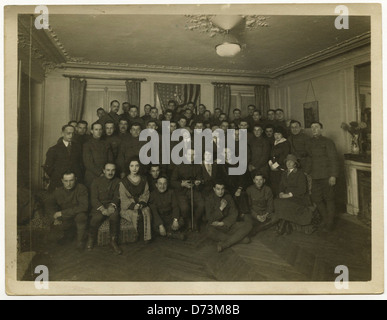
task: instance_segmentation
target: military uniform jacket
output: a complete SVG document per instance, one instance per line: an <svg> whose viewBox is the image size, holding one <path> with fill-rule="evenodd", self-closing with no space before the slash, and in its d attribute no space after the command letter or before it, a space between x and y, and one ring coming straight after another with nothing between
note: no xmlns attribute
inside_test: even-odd
<svg viewBox="0 0 387 320"><path fill-rule="evenodd" d="M205 207L206 217L210 226L214 221L224 222L226 229L230 228L236 221L238 216L238 212L237 208L233 199L229 194L225 194L222 198L219 198L213 191L212 194L206 199L205 203ZM222 212L220 209L221 199L226 199L227 203L228 203L226 208Z"/></svg>
<svg viewBox="0 0 387 320"><path fill-rule="evenodd" d="M72 190L68 190L63 187L58 188L51 194L46 203L46 210L49 215L53 215L55 212L60 211L62 212L62 218L67 219L74 218L77 214L82 213L86 213L88 210L89 201L88 203L88 193L87 188L83 185L78 183Z"/></svg>
<svg viewBox="0 0 387 320"><path fill-rule="evenodd" d="M192 180L197 181L195 180L203 181L203 177L201 165L193 164L179 164L174 170L171 179L171 183L173 188L177 190L187 190L181 186L182 181L185 180Z"/></svg>
<svg viewBox="0 0 387 320"><path fill-rule="evenodd" d="M83 149L83 158L84 164L86 169L85 178L86 185L90 185L94 178L100 176L103 172L104 165L108 162L113 162L113 156L110 145L104 140L92 138L84 144Z"/></svg>
<svg viewBox="0 0 387 320"><path fill-rule="evenodd" d="M179 219L180 215L180 211L175 193L171 190L167 190L165 193L161 193L156 189L150 194L149 205L150 209L151 209L155 225L155 226L159 226L164 224L163 219L164 216L172 216L173 219Z"/></svg>
<svg viewBox="0 0 387 320"><path fill-rule="evenodd" d="M109 180L105 176L101 176L95 179L94 179L91 185L91 204L94 211L102 206L106 209L110 204L114 204L117 208L119 205L119 187L120 179L116 178Z"/></svg>
<svg viewBox="0 0 387 320"><path fill-rule="evenodd" d="M264 185L260 190L254 185L253 185L247 188L248 201L249 203L249 208L252 212L252 213L260 215L268 213L274 213L274 203L272 190L268 186Z"/></svg>
<svg viewBox="0 0 387 320"><path fill-rule="evenodd" d="M270 144L266 138L262 137L257 138L255 136L250 139L249 144L251 152L251 160L250 164L252 165L257 169L266 168L267 166L270 155Z"/></svg>
<svg viewBox="0 0 387 320"><path fill-rule="evenodd" d="M117 160L117 164L120 171L121 172L123 172L127 174L129 173L129 167L128 169L130 159L136 156L138 157L141 149L144 144L146 144L146 142L140 141L139 138L134 138L130 135L129 137L123 140L122 141L118 155Z"/></svg>
<svg viewBox="0 0 387 320"><path fill-rule="evenodd" d="M334 142L330 139L323 136L309 138L307 145L307 152L308 156L307 161L305 172L310 173L313 179L325 179L331 177L338 177L339 173L338 157L336 149Z"/></svg>

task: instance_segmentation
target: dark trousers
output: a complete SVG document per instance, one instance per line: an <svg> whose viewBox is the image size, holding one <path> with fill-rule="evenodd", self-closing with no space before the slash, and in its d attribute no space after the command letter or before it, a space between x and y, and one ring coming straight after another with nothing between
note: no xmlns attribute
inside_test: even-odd
<svg viewBox="0 0 387 320"><path fill-rule="evenodd" d="M119 232L120 220L120 216L117 210L115 213L114 213L109 217L108 217L104 215L99 211L93 211L91 217L90 225L89 230L89 236L93 237L93 239L96 239L98 234L98 230L99 228L106 219L109 219L110 227L110 233L111 237L118 237Z"/></svg>
<svg viewBox="0 0 387 320"><path fill-rule="evenodd" d="M183 217L186 223L187 221L189 226L192 224L191 219L192 221L191 212L191 192L188 188L187 190L179 190L177 193L177 198L182 217ZM202 196L200 192L193 190L193 201L194 209L193 207L194 215L194 228L199 226L202 217L204 213L204 201Z"/></svg>
<svg viewBox="0 0 387 320"><path fill-rule="evenodd" d="M335 215L335 186L329 186L329 179L313 179L312 184L311 200L317 205L317 208L323 220L323 224L329 228L333 226Z"/></svg>
<svg viewBox="0 0 387 320"><path fill-rule="evenodd" d="M222 227L216 227L209 225L208 228L208 237L213 240L220 242L223 248L228 248L239 242L249 235L253 227L252 222L248 220L244 220L246 221L237 222L232 225L229 229Z"/></svg>
<svg viewBox="0 0 387 320"><path fill-rule="evenodd" d="M63 218L62 227L66 238L66 236L68 237L75 224L76 225L77 233L77 241L79 242L84 240L85 236L88 218L88 217L87 213L80 213L75 216L76 217L68 218Z"/></svg>

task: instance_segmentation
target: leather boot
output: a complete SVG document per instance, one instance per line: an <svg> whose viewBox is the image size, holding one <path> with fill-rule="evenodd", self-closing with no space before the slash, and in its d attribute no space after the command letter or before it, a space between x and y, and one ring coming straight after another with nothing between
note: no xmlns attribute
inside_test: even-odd
<svg viewBox="0 0 387 320"><path fill-rule="evenodd" d="M123 253L121 249L118 245L117 241L117 237L113 237L111 238L111 242L110 244L115 254L120 255Z"/></svg>

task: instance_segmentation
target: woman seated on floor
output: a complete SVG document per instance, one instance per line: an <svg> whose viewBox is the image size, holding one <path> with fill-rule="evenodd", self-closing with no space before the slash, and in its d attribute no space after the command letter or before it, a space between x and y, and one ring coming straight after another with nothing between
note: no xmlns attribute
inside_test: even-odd
<svg viewBox="0 0 387 320"><path fill-rule="evenodd" d="M279 187L279 198L274 200L274 212L275 220L279 221L278 228L278 232L281 236L285 233L290 234L294 227L305 232L305 233L310 234L314 232L316 228L312 225L313 213L308 192L308 187L306 177L302 171L297 169L298 164L297 159L294 155L290 154L286 157L285 163L287 169L282 175Z"/></svg>
<svg viewBox="0 0 387 320"><path fill-rule="evenodd" d="M121 217L132 223L139 236L139 240L143 236L145 243L151 242L151 213L148 204L150 195L149 188L146 177L139 175L140 169L140 162L138 158L132 158L129 163L129 175L121 180L119 189L121 204Z"/></svg>

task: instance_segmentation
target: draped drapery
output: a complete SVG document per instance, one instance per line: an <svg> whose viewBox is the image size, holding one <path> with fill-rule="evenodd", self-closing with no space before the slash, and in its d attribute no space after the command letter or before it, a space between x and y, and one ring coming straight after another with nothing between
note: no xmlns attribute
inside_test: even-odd
<svg viewBox="0 0 387 320"><path fill-rule="evenodd" d="M86 89L87 81L83 79L83 80L79 78L70 78L70 105L69 112L70 120L80 121L82 118L84 109L84 105L86 93Z"/></svg>
<svg viewBox="0 0 387 320"><path fill-rule="evenodd" d="M141 81L139 80L126 80L125 82L127 91L128 101L131 106L136 106L139 108L140 108L140 104L141 86Z"/></svg>
<svg viewBox="0 0 387 320"><path fill-rule="evenodd" d="M255 96L255 100L257 109L261 111L262 115L266 115L267 112L270 108L269 88L269 86L267 85L258 85L254 87Z"/></svg>
<svg viewBox="0 0 387 320"><path fill-rule="evenodd" d="M159 83L155 83L155 106L160 106L163 112L168 108L168 101L173 100L177 102L177 105L181 107L185 105L189 102L193 102L196 107L200 102L200 85L192 84L179 84Z"/></svg>
<svg viewBox="0 0 387 320"><path fill-rule="evenodd" d="M225 113L229 116L230 116L231 102L231 86L228 84L216 83L218 84L214 84L214 109L219 108Z"/></svg>

